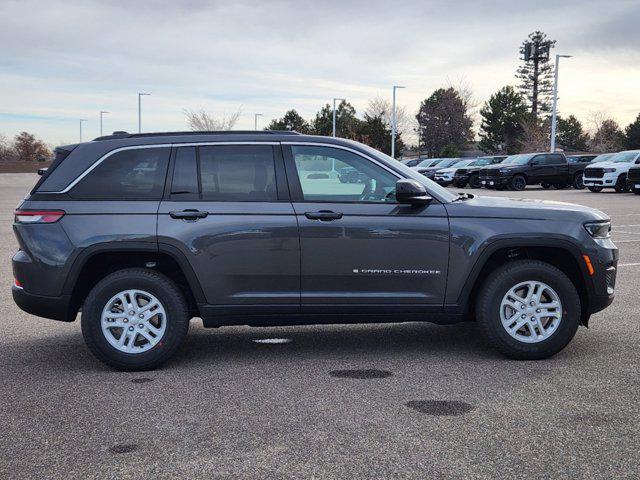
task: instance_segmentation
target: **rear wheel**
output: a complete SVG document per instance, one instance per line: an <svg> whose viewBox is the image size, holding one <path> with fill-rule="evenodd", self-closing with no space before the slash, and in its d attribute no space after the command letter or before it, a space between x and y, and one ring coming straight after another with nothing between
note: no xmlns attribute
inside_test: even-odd
<svg viewBox="0 0 640 480"><path fill-rule="evenodd" d="M583 173L578 173L574 176L573 183L573 187L578 190L581 190L585 188L583 180Z"/></svg>
<svg viewBox="0 0 640 480"><path fill-rule="evenodd" d="M516 191L521 191L525 189L527 184L525 178L521 175L515 175L512 179L510 183L511 188Z"/></svg>
<svg viewBox="0 0 640 480"><path fill-rule="evenodd" d="M636 195L640 195L640 189L633 189L633 193Z"/></svg>
<svg viewBox="0 0 640 480"><path fill-rule="evenodd" d="M603 189L603 187L597 186L589 186L588 189L592 192L597 193L602 191Z"/></svg>
<svg viewBox="0 0 640 480"><path fill-rule="evenodd" d="M181 291L170 279L159 273L148 269L132 268L115 272L102 279L90 292L83 306L82 319L82 331L87 346L98 359L116 369L128 371L150 370L159 367L173 355L186 335L189 325L189 316L187 304Z"/></svg>
<svg viewBox="0 0 640 480"><path fill-rule="evenodd" d="M560 190L565 189L568 185L565 183L557 183L553 184L553 186L555 189Z"/></svg>
<svg viewBox="0 0 640 480"><path fill-rule="evenodd" d="M548 182L542 182L541 185L543 189L547 189L551 188L551 184Z"/></svg>
<svg viewBox="0 0 640 480"><path fill-rule="evenodd" d="M479 175L470 175L468 181L469 187L475 189L481 188L481 184L480 182Z"/></svg>
<svg viewBox="0 0 640 480"><path fill-rule="evenodd" d="M626 180L626 174L621 174L618 178L614 188L617 193L624 193L628 192L629 188L629 187Z"/></svg>
<svg viewBox="0 0 640 480"><path fill-rule="evenodd" d="M578 327L581 314L581 305L579 296L573 283L562 271L547 263L535 260L521 260L508 263L499 268L488 277L481 288L476 304L477 320L486 338L493 347L508 357L521 360L531 360L547 358L559 352L571 341Z"/></svg>

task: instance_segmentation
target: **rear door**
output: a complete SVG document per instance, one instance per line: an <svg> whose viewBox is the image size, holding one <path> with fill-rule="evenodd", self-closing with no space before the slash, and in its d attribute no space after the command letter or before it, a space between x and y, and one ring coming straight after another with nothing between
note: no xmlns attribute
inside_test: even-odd
<svg viewBox="0 0 640 480"><path fill-rule="evenodd" d="M295 313L299 312L300 261L297 223L289 197L279 143L224 143L174 146L170 169L172 176L160 206L158 220L158 236L161 247L165 244L178 249L191 266L214 313L227 314L260 313Z"/></svg>
<svg viewBox="0 0 640 480"><path fill-rule="evenodd" d="M530 160L530 169L529 173L530 183L553 182L555 177L553 166L549 162L548 155L542 154L541 155L537 155Z"/></svg>
<svg viewBox="0 0 640 480"><path fill-rule="evenodd" d="M421 312L440 309L444 301L449 249L449 226L445 208L435 200L425 208L396 204L394 193L399 174L357 151L332 145L289 144L283 147L294 208L300 229L302 310L309 313L354 312L388 313ZM353 167L359 174L356 183L341 183L338 177L339 169Z"/></svg>

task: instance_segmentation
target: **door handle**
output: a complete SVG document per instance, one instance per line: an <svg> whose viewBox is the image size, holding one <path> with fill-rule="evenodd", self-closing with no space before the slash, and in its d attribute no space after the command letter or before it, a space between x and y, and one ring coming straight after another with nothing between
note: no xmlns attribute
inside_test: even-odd
<svg viewBox="0 0 640 480"><path fill-rule="evenodd" d="M311 220L330 221L334 220L341 219L343 215L342 213L325 210L323 210L316 212L306 212L305 217Z"/></svg>
<svg viewBox="0 0 640 480"><path fill-rule="evenodd" d="M170 217L175 219L196 220L202 218L208 217L208 212L204 211L201 211L193 209L187 209L182 211L172 211L169 213Z"/></svg>

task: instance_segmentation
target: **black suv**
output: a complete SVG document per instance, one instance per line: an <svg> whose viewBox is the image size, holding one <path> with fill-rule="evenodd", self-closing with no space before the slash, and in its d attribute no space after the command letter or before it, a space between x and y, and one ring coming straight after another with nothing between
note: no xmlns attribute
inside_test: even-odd
<svg viewBox="0 0 640 480"><path fill-rule="evenodd" d="M193 317L200 317L207 328L229 325L266 326L329 323L428 321L446 324L475 319L489 342L508 357L535 360L555 354L570 342L579 324L586 325L591 314L607 307L613 301L618 251L609 237L610 220L603 212L575 205L535 201L455 195L397 161L365 145L342 139L298 135L293 132L227 132L215 133L116 134L57 149L55 162L15 211L14 231L20 247L13 259L15 301L25 312L70 323L80 310L83 335L90 350L105 363L122 370L154 369L177 350ZM336 172L350 166L367 179L361 183L341 183Z"/></svg>
<svg viewBox="0 0 640 480"><path fill-rule="evenodd" d="M482 157L479 157L470 164L465 167L458 169L455 173L453 181L453 186L460 188L464 188L467 184L471 188L477 189L481 187L481 182L479 176L480 170L484 167L501 163L508 156L486 156Z"/></svg>

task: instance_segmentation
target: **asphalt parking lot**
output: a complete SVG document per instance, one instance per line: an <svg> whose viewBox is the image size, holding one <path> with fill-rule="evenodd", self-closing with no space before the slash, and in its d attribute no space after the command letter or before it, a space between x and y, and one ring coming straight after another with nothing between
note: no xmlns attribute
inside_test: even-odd
<svg viewBox="0 0 640 480"><path fill-rule="evenodd" d="M616 300L610 308L592 317L590 329L580 328L573 342L554 359L537 362L516 362L502 358L484 344L474 323L445 326L415 323L357 326L324 326L261 329L241 327L204 330L196 320L178 356L160 371L121 374L106 367L91 356L83 343L79 322L68 324L36 318L20 311L12 302L10 258L18 247L11 231L11 211L37 179L32 174L0 174L0 236L2 287L0 301L0 478L422 478L638 478L640 458L640 314L638 290L640 283L640 197L626 194L528 189L523 192L481 192L493 195L536 198L577 203L597 208L613 217L613 237L621 251ZM287 339L276 343L254 343L254 339Z"/></svg>

